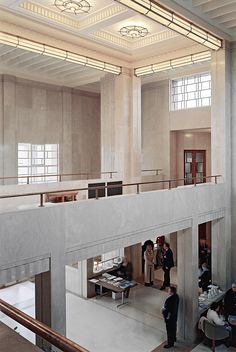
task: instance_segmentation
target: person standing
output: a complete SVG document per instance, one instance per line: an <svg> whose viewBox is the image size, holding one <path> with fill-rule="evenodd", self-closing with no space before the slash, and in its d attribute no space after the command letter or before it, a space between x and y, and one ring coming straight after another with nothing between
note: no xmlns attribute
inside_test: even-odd
<svg viewBox="0 0 236 352"><path fill-rule="evenodd" d="M164 281L162 286L160 289L160 290L164 290L165 288L170 286L170 271L173 266L174 266L173 253L170 247L169 243L167 243L165 242L163 247L164 249L163 262L163 266L162 266L164 273Z"/></svg>
<svg viewBox="0 0 236 352"><path fill-rule="evenodd" d="M151 244L148 244L146 247L146 251L144 252L145 268L144 266L145 271L144 272L144 276L145 286L148 286L153 285L154 277L154 253Z"/></svg>
<svg viewBox="0 0 236 352"><path fill-rule="evenodd" d="M133 266L131 262L129 261L127 256L124 256L121 264L117 272L118 276L121 277L126 280L131 281L132 281L133 277ZM129 296L130 288L127 288L125 291L125 297L128 298Z"/></svg>
<svg viewBox="0 0 236 352"><path fill-rule="evenodd" d="M236 283L233 283L231 287L226 293L224 299L224 307L226 319L228 319L228 316L231 315L236 315Z"/></svg>
<svg viewBox="0 0 236 352"><path fill-rule="evenodd" d="M162 313L165 321L167 334L167 344L163 346L165 349L173 347L175 342L176 342L177 320L178 315L179 297L176 288L172 286L170 286L168 290L169 297L166 300L164 306L162 310Z"/></svg>
<svg viewBox="0 0 236 352"><path fill-rule="evenodd" d="M211 281L211 277L210 272L206 263L203 263L201 267L201 273L199 277L199 287L203 289L201 290L204 292L208 290L208 286L210 285Z"/></svg>

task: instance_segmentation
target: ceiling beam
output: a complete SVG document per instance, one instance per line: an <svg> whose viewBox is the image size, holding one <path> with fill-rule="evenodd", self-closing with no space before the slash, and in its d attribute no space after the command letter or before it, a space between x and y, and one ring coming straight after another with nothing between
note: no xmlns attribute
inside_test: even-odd
<svg viewBox="0 0 236 352"><path fill-rule="evenodd" d="M59 74L63 75L64 73L71 72L71 71L75 74L84 70L84 68L86 67L73 64L72 65L68 65L64 64L66 65L53 69L47 71L47 75L49 73L51 75Z"/></svg>
<svg viewBox="0 0 236 352"><path fill-rule="evenodd" d="M219 23L223 24L225 23L232 20L236 19L236 10L226 15L224 15L217 17L218 24Z"/></svg>
<svg viewBox="0 0 236 352"><path fill-rule="evenodd" d="M45 66L46 63L51 62L52 62L53 58L51 57L49 57L41 55L37 60L37 61L35 60L28 65L27 64L27 68L31 68L32 70Z"/></svg>
<svg viewBox="0 0 236 352"><path fill-rule="evenodd" d="M214 0L202 6L202 11L206 13L214 11L218 9L220 9L224 10L225 7L229 5L235 4L235 0Z"/></svg>
<svg viewBox="0 0 236 352"><path fill-rule="evenodd" d="M226 6L219 8L218 8L207 13L208 16L212 19L229 14L235 11L236 9L236 4L234 1L234 3L226 5Z"/></svg>
<svg viewBox="0 0 236 352"><path fill-rule="evenodd" d="M197 7L207 3L211 1L212 0L192 0L192 5L195 7Z"/></svg>
<svg viewBox="0 0 236 352"><path fill-rule="evenodd" d="M25 55L25 52L18 52L16 53L12 51L8 52L7 53L2 55L1 58L1 63L5 62L9 63L11 61L15 61L15 59L19 58L24 55Z"/></svg>

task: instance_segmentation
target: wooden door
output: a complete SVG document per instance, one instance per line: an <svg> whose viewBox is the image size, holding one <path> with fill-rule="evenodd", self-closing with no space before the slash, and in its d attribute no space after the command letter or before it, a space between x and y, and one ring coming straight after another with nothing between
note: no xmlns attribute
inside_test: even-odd
<svg viewBox="0 0 236 352"><path fill-rule="evenodd" d="M206 182L205 175L206 177L206 151L204 150L185 150L184 153L184 170L185 184L194 184L194 183L196 179L196 183L201 183Z"/></svg>

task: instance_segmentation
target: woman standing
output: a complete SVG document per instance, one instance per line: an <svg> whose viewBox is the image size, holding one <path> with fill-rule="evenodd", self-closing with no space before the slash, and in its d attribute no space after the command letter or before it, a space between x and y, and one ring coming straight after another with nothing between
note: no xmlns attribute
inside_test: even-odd
<svg viewBox="0 0 236 352"><path fill-rule="evenodd" d="M146 246L146 250L144 253L145 266L144 275L145 286L148 286L153 285L154 275L154 253L151 244L149 244Z"/></svg>

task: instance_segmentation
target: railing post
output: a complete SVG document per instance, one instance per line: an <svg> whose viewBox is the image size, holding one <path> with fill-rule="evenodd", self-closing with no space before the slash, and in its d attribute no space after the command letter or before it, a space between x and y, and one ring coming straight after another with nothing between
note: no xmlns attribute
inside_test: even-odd
<svg viewBox="0 0 236 352"><path fill-rule="evenodd" d="M29 184L29 176L27 176L27 184Z"/></svg>
<svg viewBox="0 0 236 352"><path fill-rule="evenodd" d="M112 178L112 172L110 172L110 178Z"/></svg>
<svg viewBox="0 0 236 352"><path fill-rule="evenodd" d="M196 177L192 178L194 179L194 186L196 186Z"/></svg>
<svg viewBox="0 0 236 352"><path fill-rule="evenodd" d="M168 180L168 189L171 190L171 180Z"/></svg>
<svg viewBox="0 0 236 352"><path fill-rule="evenodd" d="M137 184L137 194L141 193L140 192L140 190L139 186L140 186L138 182Z"/></svg>
<svg viewBox="0 0 236 352"><path fill-rule="evenodd" d="M215 176L215 184L217 184L217 176Z"/></svg>
<svg viewBox="0 0 236 352"><path fill-rule="evenodd" d="M42 192L40 195L40 207L44 207L43 201L43 197L44 195Z"/></svg>
<svg viewBox="0 0 236 352"><path fill-rule="evenodd" d="M98 189L96 187L95 192L95 198L98 199L99 199L98 194Z"/></svg>
<svg viewBox="0 0 236 352"><path fill-rule="evenodd" d="M62 175L60 173L59 178L59 182L62 182Z"/></svg>

